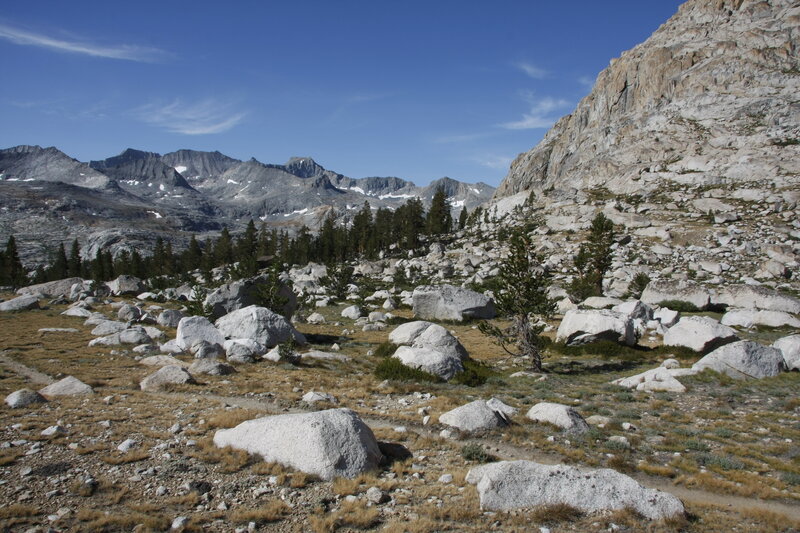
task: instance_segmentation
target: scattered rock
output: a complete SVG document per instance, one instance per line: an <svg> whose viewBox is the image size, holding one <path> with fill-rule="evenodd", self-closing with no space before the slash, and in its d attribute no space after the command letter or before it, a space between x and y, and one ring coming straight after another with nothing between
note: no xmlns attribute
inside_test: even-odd
<svg viewBox="0 0 800 533"><path fill-rule="evenodd" d="M528 461L505 461L478 466L470 470L465 480L477 487L482 509L498 511L558 504L566 504L587 513L617 510L632 508L647 519L656 520L684 515L684 507L680 500L665 492L645 488L628 476L609 469L589 469L563 465L546 465Z"/></svg>
<svg viewBox="0 0 800 533"><path fill-rule="evenodd" d="M556 342L564 342L569 345L579 345L603 340L607 340L634 347L638 339L632 320L624 314L608 310L585 310L577 309L568 311L559 326L556 337Z"/></svg>
<svg viewBox="0 0 800 533"><path fill-rule="evenodd" d="M709 307L711 300L709 290L698 284L686 281L654 280L649 283L643 292L641 297L641 301L649 305L660 304L667 301L677 301L689 303L702 310Z"/></svg>
<svg viewBox="0 0 800 533"><path fill-rule="evenodd" d="M663 342L665 346L677 346L686 347L700 353L705 353L725 344L736 341L738 337L735 331L731 328L721 324L712 318L704 316L688 316L680 319L675 325L668 329L664 336Z"/></svg>
<svg viewBox="0 0 800 533"><path fill-rule="evenodd" d="M225 337L208 319L198 316L186 317L180 320L177 329L176 343L182 350L193 351L194 346L202 341L206 341L210 344L216 344L223 345L225 341Z"/></svg>
<svg viewBox="0 0 800 533"><path fill-rule="evenodd" d="M473 432L485 430L489 430L508 425L509 421L506 415L493 409L487 405L487 402L482 400L476 400L469 403L442 414L439 418L440 423L453 427L465 432Z"/></svg>
<svg viewBox="0 0 800 533"><path fill-rule="evenodd" d="M68 376L60 380L39 390L40 394L46 397L59 396L69 396L89 394L93 394L94 392L93 388L72 376Z"/></svg>
<svg viewBox="0 0 800 533"><path fill-rule="evenodd" d="M746 309L733 309L726 312L722 317L720 322L724 325L731 326L737 326L745 328L750 328L755 326L782 327L786 326L796 328L800 328L800 320L788 313L781 311L766 310Z"/></svg>
<svg viewBox="0 0 800 533"><path fill-rule="evenodd" d="M212 359L196 359L188 368L188 372L191 374L201 374L219 376L229 375L237 372L234 367L225 363Z"/></svg>
<svg viewBox="0 0 800 533"><path fill-rule="evenodd" d="M493 300L486 295L466 289L445 284L438 286L421 286L414 289L412 297L414 315L424 320L448 320L461 321L470 318L492 319L495 315L495 306Z"/></svg>
<svg viewBox="0 0 800 533"><path fill-rule="evenodd" d="M4 302L0 302L0 311L18 311L39 309L38 297L31 295L23 295Z"/></svg>
<svg viewBox="0 0 800 533"><path fill-rule="evenodd" d="M277 462L291 468L316 475L325 480L330 480L335 477L354 478L364 472L376 469L383 457L372 432L353 411L346 409L334 409L311 413L270 416L244 422L233 428L216 431L214 442L217 447L229 446L259 455L267 462Z"/></svg>
<svg viewBox="0 0 800 533"><path fill-rule="evenodd" d="M41 394L30 389L24 388L11 393L5 399L5 403L11 408L22 408L30 406L36 403L43 403L47 401Z"/></svg>
<svg viewBox="0 0 800 533"><path fill-rule="evenodd" d="M196 382L190 373L186 369L181 366L175 365L169 365L161 368L153 374L146 377L140 382L140 386L141 390L155 392L163 390L167 388L171 385L180 384L195 384Z"/></svg>
<svg viewBox="0 0 800 533"><path fill-rule="evenodd" d="M800 334L796 334L781 338L775 341L772 346L778 349L782 352L785 364L788 370L800 370Z"/></svg>
<svg viewBox="0 0 800 533"><path fill-rule="evenodd" d="M261 344L268 349L289 340L293 339L301 343L305 343L303 336L295 330L286 318L264 307L252 305L232 312L218 319L215 324L220 333L225 337L233 339L251 339Z"/></svg>
<svg viewBox="0 0 800 533"><path fill-rule="evenodd" d="M431 348L419 347L400 346L391 357L399 359L404 365L414 368L422 370L440 377L445 380L449 380L458 373L464 370L461 357L451 354L447 354Z"/></svg>
<svg viewBox="0 0 800 533"><path fill-rule="evenodd" d="M735 379L774 377L785 370L784 356L780 349L761 345L752 341L738 341L716 349L695 363L692 368L698 371L708 368L727 375Z"/></svg>
<svg viewBox="0 0 800 533"><path fill-rule="evenodd" d="M589 426L580 414L572 407L560 404L547 402L541 402L531 407L526 416L528 418L537 422L544 422L552 424L568 432L582 433L588 430Z"/></svg>

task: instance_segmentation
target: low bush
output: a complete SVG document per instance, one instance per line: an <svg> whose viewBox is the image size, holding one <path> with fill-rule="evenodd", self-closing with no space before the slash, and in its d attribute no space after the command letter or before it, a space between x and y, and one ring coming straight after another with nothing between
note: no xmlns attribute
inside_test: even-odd
<svg viewBox="0 0 800 533"><path fill-rule="evenodd" d="M662 301L657 304L661 307L665 307L672 310L681 312L686 313L695 313L700 312L700 309L695 305L690 302L679 300L666 300Z"/></svg>
<svg viewBox="0 0 800 533"><path fill-rule="evenodd" d="M409 367L405 365L398 359L391 357L387 357L379 362L374 371L374 375L379 379L400 381L442 382L441 378L427 372Z"/></svg>
<svg viewBox="0 0 800 533"><path fill-rule="evenodd" d="M374 351L374 355L381 358L386 358L392 356L399 346L389 342L382 342Z"/></svg>
<svg viewBox="0 0 800 533"><path fill-rule="evenodd" d="M467 359L462 362L465 371L460 372L453 377L451 382L472 387L480 386L486 383L489 378L498 375L490 367L481 362L471 359Z"/></svg>
<svg viewBox="0 0 800 533"><path fill-rule="evenodd" d="M485 463L494 461L497 459L487 452L480 444L474 443L470 443L462 446L461 453L462 457L467 461L481 463Z"/></svg>

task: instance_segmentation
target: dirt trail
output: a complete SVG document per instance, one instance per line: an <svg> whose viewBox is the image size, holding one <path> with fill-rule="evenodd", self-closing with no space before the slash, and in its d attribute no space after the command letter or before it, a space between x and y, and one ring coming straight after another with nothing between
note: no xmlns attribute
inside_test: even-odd
<svg viewBox="0 0 800 533"><path fill-rule="evenodd" d="M30 381L31 383L39 385L49 385L55 381L49 376L14 360L7 356L5 351L0 353L0 364Z"/></svg>
<svg viewBox="0 0 800 533"><path fill-rule="evenodd" d="M634 478L646 487L661 490L672 494L686 503L690 503L742 510L748 509L770 511L800 522L800 506L781 502L721 494L675 485L668 481L640 474L633 474ZM226 405L274 414L311 412L300 408L286 408L277 402L262 399L211 394L175 393L156 394L165 398L202 399L217 401ZM484 437L467 439L461 442L474 442L485 446L495 455L504 460L532 460L546 464L557 464L562 462L558 456L515 446ZM367 415L361 417L372 428L393 428L401 425L413 428L417 433L431 437L438 437L438 432L419 423L410 422L406 420L394 420L390 417ZM46 385L52 383L54 379L47 375L7 357L6 352L0 352L0 364L24 377L33 383Z"/></svg>

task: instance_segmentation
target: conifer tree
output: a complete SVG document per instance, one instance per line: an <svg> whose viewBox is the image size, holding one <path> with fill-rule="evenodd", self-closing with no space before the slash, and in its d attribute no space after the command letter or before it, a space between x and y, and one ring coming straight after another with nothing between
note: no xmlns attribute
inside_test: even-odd
<svg viewBox="0 0 800 533"><path fill-rule="evenodd" d="M460 229L464 229L466 225L468 217L467 207L463 207L459 215L458 224L458 228Z"/></svg>
<svg viewBox="0 0 800 533"><path fill-rule="evenodd" d="M426 218L426 233L429 235L442 235L450 232L452 228L452 216L450 212L450 206L443 188L439 187L436 191L432 200L431 206Z"/></svg>
<svg viewBox="0 0 800 533"><path fill-rule="evenodd" d="M5 283L11 286L14 290L25 285L27 280L25 272L20 260L15 239L12 234L7 241L4 255L5 259Z"/></svg>
<svg viewBox="0 0 800 533"><path fill-rule="evenodd" d="M77 238L72 243L68 260L68 277L79 277L82 273L82 263L80 253L80 248Z"/></svg>
<svg viewBox="0 0 800 533"><path fill-rule="evenodd" d="M511 319L511 325L502 329L488 322L479 323L479 328L483 333L494 337L496 342L511 356L528 358L536 371L542 372L542 354L544 343L542 335L544 324L533 319L550 317L555 312L555 304L547 295L550 284L550 274L542 265L542 258L534 252L529 236L521 232L517 231L511 235L509 243L510 249L508 257L501 262L498 276L491 282L494 289L494 297L499 313Z"/></svg>
<svg viewBox="0 0 800 533"><path fill-rule="evenodd" d="M216 264L219 266L234 263L234 257L232 240L228 228L224 227L214 246L214 253Z"/></svg>
<svg viewBox="0 0 800 533"><path fill-rule="evenodd" d="M52 280L58 280L68 278L68 261L63 243L60 243L51 264L50 272L48 277Z"/></svg>
<svg viewBox="0 0 800 533"><path fill-rule="evenodd" d="M575 256L574 263L577 273L569 287L569 293L576 301L581 301L590 296L600 296L603 292L602 282L605 275L612 263L614 236L614 223L599 211L592 221L589 233L585 242L580 246L578 254Z"/></svg>

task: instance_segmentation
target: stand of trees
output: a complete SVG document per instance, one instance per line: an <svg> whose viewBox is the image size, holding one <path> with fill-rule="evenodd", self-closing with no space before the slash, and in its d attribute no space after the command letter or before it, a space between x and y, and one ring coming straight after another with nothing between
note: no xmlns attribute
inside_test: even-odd
<svg viewBox="0 0 800 533"><path fill-rule="evenodd" d="M138 250L123 250L114 257L109 250L98 250L91 260L82 260L77 240L72 243L68 255L63 244L51 253L47 266L39 266L29 282L38 283L75 276L106 282L124 273L141 278L178 277L188 280L187 273L198 268L206 273L217 267L236 264L230 273L233 278L250 277L259 270L259 258L270 257L279 264L303 265L311 261L328 264L338 263L358 258L377 259L382 253L399 252L419 249L424 239L439 238L452 232L454 222L444 193L440 188L436 193L430 210L426 212L420 199L414 197L395 210L380 208L374 211L366 201L347 226L336 225L333 215L326 218L318 234L314 235L304 226L294 237L284 230L270 229L264 223L258 230L251 219L243 233L235 237L225 227L216 239L208 239L202 244L193 236L187 248L181 252L175 253L170 242L157 238L150 256L142 256ZM3 275L2 280L6 280L6 257L11 257L7 251L0 259ZM21 286L27 282L27 277L19 264L23 279ZM461 218L466 219L465 211Z"/></svg>

